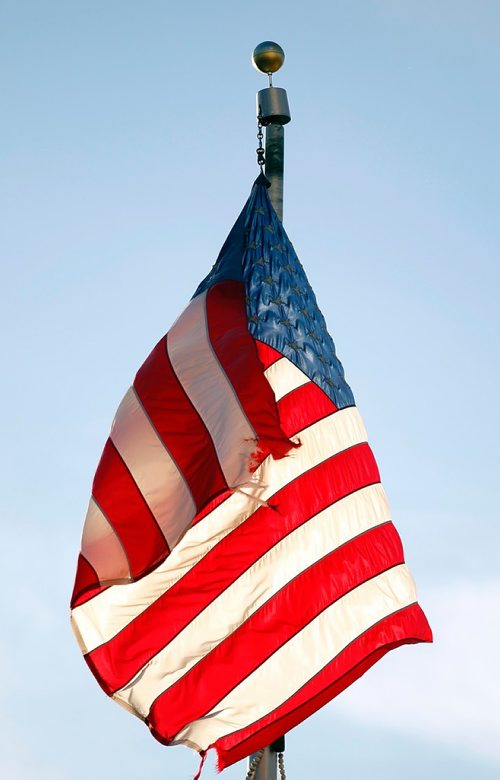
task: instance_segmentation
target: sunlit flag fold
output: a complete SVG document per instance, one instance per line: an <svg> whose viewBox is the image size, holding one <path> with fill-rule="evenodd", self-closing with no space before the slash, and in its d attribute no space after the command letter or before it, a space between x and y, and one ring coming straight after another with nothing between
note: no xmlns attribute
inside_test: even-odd
<svg viewBox="0 0 500 780"><path fill-rule="evenodd" d="M260 175L213 268L178 319L142 365L118 409L96 473L84 528L72 604L72 625L88 665L106 693L147 723L154 736L164 744L185 744L201 752L215 746L221 768L272 742L341 692L389 650L401 644L432 641L431 632L416 595L363 424L312 289L268 197L266 178Z"/></svg>

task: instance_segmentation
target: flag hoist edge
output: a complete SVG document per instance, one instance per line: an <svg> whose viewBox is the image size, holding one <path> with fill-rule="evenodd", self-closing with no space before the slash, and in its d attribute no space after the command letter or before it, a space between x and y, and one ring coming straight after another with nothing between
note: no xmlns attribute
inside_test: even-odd
<svg viewBox="0 0 500 780"><path fill-rule="evenodd" d="M419 605L364 427L326 325L304 271L268 197L266 178L260 175L211 272L176 322L147 358L118 409L96 473L84 528L72 604L72 626L88 665L106 694L144 720L161 743L187 745L202 753L215 746L220 769L273 741L341 692L389 650L401 644L432 641L431 630Z"/></svg>

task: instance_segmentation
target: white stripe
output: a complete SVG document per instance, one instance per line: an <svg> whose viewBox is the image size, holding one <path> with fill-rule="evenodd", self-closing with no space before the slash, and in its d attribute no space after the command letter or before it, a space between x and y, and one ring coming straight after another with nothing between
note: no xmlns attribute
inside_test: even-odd
<svg viewBox="0 0 500 780"><path fill-rule="evenodd" d="M171 550L192 521L196 513L196 508L190 491L182 475L149 419L132 387L128 390L117 411L110 436L158 523Z"/></svg>
<svg viewBox="0 0 500 780"><path fill-rule="evenodd" d="M303 686L330 661L362 633L388 615L415 602L416 598L415 585L407 568L404 564L383 573L358 587L330 606L280 649L221 701L203 718L193 722L180 731L175 740L176 744L187 742L199 749L206 749L218 739L246 726L273 711ZM287 670L286 676L282 672L283 668Z"/></svg>
<svg viewBox="0 0 500 780"><path fill-rule="evenodd" d="M266 378L273 390L277 402L287 394L310 381L309 377L290 361L287 358L283 357L267 368L264 372Z"/></svg>
<svg viewBox="0 0 500 780"><path fill-rule="evenodd" d="M200 415L213 441L221 467L227 482L231 486L235 486L248 476L248 465L256 445L256 434L242 409L236 394L214 352L209 338L206 311L206 292L199 295L191 302L172 327L167 336L167 347L172 366L187 395Z"/></svg>
<svg viewBox="0 0 500 780"><path fill-rule="evenodd" d="M113 528L93 498L91 498L89 504L83 531L81 549L84 556L98 574L100 580L130 581L130 571L128 561L122 545Z"/></svg>
<svg viewBox="0 0 500 780"><path fill-rule="evenodd" d="M358 491L319 513L275 545L217 598L144 667L129 684L115 694L113 698L133 709L142 717L146 717L154 700L178 680L202 658L231 634L247 619L291 580L325 556L360 533L388 520L389 512L383 491L372 492L372 488L365 488L366 493Z"/></svg>
<svg viewBox="0 0 500 780"><path fill-rule="evenodd" d="M366 433L359 413L354 406L342 410L310 426L298 435L302 446L291 451L290 455L278 461L268 457L250 477L244 492L236 492L216 508L199 523L190 528L165 561L152 572L136 582L123 586L113 586L73 610L73 618L85 642L87 653L108 641L133 620L185 574L231 531L245 521L259 506L253 497L260 501L265 501L305 471L353 445L366 441Z"/></svg>

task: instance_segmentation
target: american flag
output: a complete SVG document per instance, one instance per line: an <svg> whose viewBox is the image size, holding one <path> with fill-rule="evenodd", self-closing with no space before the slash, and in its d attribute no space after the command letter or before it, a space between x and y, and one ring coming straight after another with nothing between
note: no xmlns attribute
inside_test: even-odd
<svg viewBox="0 0 500 780"><path fill-rule="evenodd" d="M345 689L389 650L401 644L432 641L431 630L419 605L364 427L307 277L269 199L266 179L261 175L211 271L176 322L147 358L118 409L96 473L83 535L72 602L72 626L88 665L107 695L144 720L161 743L188 745L203 754L214 746L221 769L270 743Z"/></svg>

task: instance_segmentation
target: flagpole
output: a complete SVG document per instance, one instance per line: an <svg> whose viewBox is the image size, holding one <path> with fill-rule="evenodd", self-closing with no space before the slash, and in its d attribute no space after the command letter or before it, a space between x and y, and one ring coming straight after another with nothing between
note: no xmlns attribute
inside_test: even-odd
<svg viewBox="0 0 500 780"><path fill-rule="evenodd" d="M252 56L253 63L256 68L267 75L269 79L269 86L257 92L257 117L261 125L266 128L265 141L265 174L271 185L269 191L270 200L280 220L283 220L284 143L284 125L291 121L287 95L284 89L272 86L272 75L280 69L285 59L284 50L273 41L264 41L256 47ZM278 755L285 750L285 738L282 736L264 749L250 755L247 780L277 780L278 766ZM282 755L279 762L282 769Z"/></svg>
<svg viewBox="0 0 500 780"><path fill-rule="evenodd" d="M272 81L273 73L280 69L285 59L284 51L279 45L271 41L265 41L255 48L252 58L254 66L262 72L267 74L270 86L257 92L257 117L266 130L265 157L265 174L271 184L269 195L274 208L280 220L283 221L283 189L284 167L284 125L291 121L291 117L288 102L287 94L285 89L273 86Z"/></svg>

